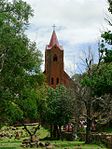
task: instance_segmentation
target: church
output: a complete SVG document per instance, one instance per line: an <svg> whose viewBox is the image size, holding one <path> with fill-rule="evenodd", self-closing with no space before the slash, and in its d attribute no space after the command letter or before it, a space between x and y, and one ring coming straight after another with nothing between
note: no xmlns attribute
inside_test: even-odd
<svg viewBox="0 0 112 149"><path fill-rule="evenodd" d="M70 85L71 79L68 74L64 71L64 52L63 47L59 44L58 39L54 28L52 34L49 44L46 46L45 51L45 69L44 73L46 77L46 81L48 85L54 88L56 88L56 86L62 84L67 87Z"/></svg>

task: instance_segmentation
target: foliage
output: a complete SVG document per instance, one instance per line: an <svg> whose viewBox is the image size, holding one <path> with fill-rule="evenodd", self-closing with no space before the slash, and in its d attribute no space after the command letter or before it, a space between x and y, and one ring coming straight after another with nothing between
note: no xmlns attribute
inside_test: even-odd
<svg viewBox="0 0 112 149"><path fill-rule="evenodd" d="M90 130L92 122L93 121L96 119L97 123L105 123L105 124L109 122L111 120L112 104L112 91L111 93L112 87L112 63L107 62L100 62L100 64L92 65L88 67L91 69L84 74L81 82L83 90L87 90L84 93L83 97L82 95L82 102L83 100L85 105L87 117L90 121L90 122L87 120L87 129L88 127L88 123L90 123L89 127L90 127L89 130Z"/></svg>
<svg viewBox="0 0 112 149"><path fill-rule="evenodd" d="M83 75L82 84L87 86L91 88L92 88L92 94L95 95L99 96L110 93L111 95L112 85L112 63L104 63L100 64L99 68L96 70L97 65L95 65L91 71L93 71L92 75L91 77L86 74L86 73Z"/></svg>
<svg viewBox="0 0 112 149"><path fill-rule="evenodd" d="M108 0L109 6L109 8L108 9L111 14L112 14L112 1L110 0Z"/></svg>
<svg viewBox="0 0 112 149"><path fill-rule="evenodd" d="M101 36L103 37L101 38L104 38L107 43L111 45L112 45L112 32L110 31L106 31L108 32L104 32Z"/></svg>
<svg viewBox="0 0 112 149"><path fill-rule="evenodd" d="M110 26L110 29L104 32L101 36L103 40L102 39L103 43L102 41L103 47L103 48L101 46L101 50L104 52L105 52L104 62L112 62L112 33L111 29L112 25L112 1L110 0L108 0L109 7L108 10L110 13L110 14L109 18L106 19ZM108 48L104 48L106 45L107 47Z"/></svg>
<svg viewBox="0 0 112 149"><path fill-rule="evenodd" d="M46 99L45 97L42 101L41 99L39 104L40 106L41 120L43 123L44 124L48 123L47 124L47 126L50 126L50 130L51 138L54 138L59 139L61 136L61 127L69 122L73 115L74 107L74 101L70 93L71 91L67 89L67 88L62 85L59 85L54 89L50 87L47 87L47 92L43 94L46 94ZM45 125L43 126L47 127Z"/></svg>
<svg viewBox="0 0 112 149"><path fill-rule="evenodd" d="M2 124L7 123L11 123L25 119L25 118L34 119L37 117L37 109L36 105L37 101L37 91L36 91L43 81L43 76L40 67L42 61L41 58L42 56L40 52L36 47L36 44L30 41L25 34L25 30L27 29L29 22L29 18L33 15L31 7L25 2L21 0L16 0L12 2L8 2L7 0L1 0L0 3L0 9L1 7L0 14L0 95L1 99L0 104L0 121Z"/></svg>
<svg viewBox="0 0 112 149"><path fill-rule="evenodd" d="M73 102L69 92L64 86L57 86L57 88L56 89L50 88L48 90L47 104L46 119L49 124L52 124L61 126L67 124L72 117L73 111Z"/></svg>
<svg viewBox="0 0 112 149"><path fill-rule="evenodd" d="M89 57L87 58L86 59L87 70L80 78L80 79L75 80L76 88L75 87L76 100L78 97L78 101L79 99L81 105L83 105L84 116L86 120L87 125L86 130L86 143L90 143L89 136L91 132L92 127L92 123L96 122L95 121L96 119L97 123L102 123L104 120L105 118L105 123L106 123L111 120L112 104L112 96L111 92L112 88L112 63L108 61L108 62L103 61L101 56L99 59L99 63L93 65L93 57L90 57L92 54L89 53ZM108 56L111 57L111 54Z"/></svg>
<svg viewBox="0 0 112 149"><path fill-rule="evenodd" d="M105 51L105 55L104 58L103 58L105 63L111 63L112 61L112 50L109 50L109 49Z"/></svg>

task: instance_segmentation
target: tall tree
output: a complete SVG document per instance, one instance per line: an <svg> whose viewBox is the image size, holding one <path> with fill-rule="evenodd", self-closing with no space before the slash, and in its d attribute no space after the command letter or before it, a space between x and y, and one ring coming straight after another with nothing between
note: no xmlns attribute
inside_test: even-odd
<svg viewBox="0 0 112 149"><path fill-rule="evenodd" d="M81 77L76 78L74 88L75 95L75 99L82 105L83 111L83 115L85 118L87 123L86 132L86 143L90 143L91 142L90 137L91 133L92 123L94 120L95 119L97 119L97 122L101 122L101 117L105 118L106 121L110 120L111 116L110 117L112 110L112 100L111 95L112 81L112 68L111 70L112 63L105 63L104 60L103 53L100 55L98 64L93 64L93 57L91 53L90 52L92 51L89 51L89 53L87 57L85 59L85 63L87 68L85 73L80 76ZM79 108L78 109L79 111Z"/></svg>
<svg viewBox="0 0 112 149"><path fill-rule="evenodd" d="M1 0L0 3L0 124L13 123L16 121L22 121L27 118L32 119L33 117L33 119L37 118L37 110L36 106L37 100L37 91L38 87L42 84L43 80L43 76L40 67L42 60L42 56L40 52L36 47L36 44L30 41L25 34L25 31L28 27L29 21L29 17L33 16L33 11L30 6L25 2L21 0L14 0L13 2L9 2L6 0Z"/></svg>
<svg viewBox="0 0 112 149"><path fill-rule="evenodd" d="M86 64L87 68L87 72L84 75L81 82L82 82L81 90L85 91L84 92L84 95L81 97L84 102L86 108L87 118L86 140L87 143L91 142L90 141L90 137L89 139L91 124L92 119L91 115L95 115L93 113L94 111L96 115L97 111L98 113L97 117L98 119L98 115L105 117L110 119L110 117L112 110L112 98L111 91L112 85L111 81L112 71L111 66L112 68L112 33L109 29L107 32L105 32L101 35L103 39L99 49L100 55L98 64L94 65L93 64L93 58L91 57L85 59ZM108 0L109 7L108 9L110 13L111 14L112 14L112 1L110 0ZM108 19L107 20L111 27L112 25L112 20L110 15L110 18ZM98 111L98 107L100 110ZM105 52L105 57L104 55ZM97 108L94 107L96 106ZM107 44L107 48L106 46Z"/></svg>

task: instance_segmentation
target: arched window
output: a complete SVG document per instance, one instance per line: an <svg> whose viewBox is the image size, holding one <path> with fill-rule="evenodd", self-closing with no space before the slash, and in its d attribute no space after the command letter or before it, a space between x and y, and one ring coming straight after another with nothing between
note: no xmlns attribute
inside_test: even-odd
<svg viewBox="0 0 112 149"><path fill-rule="evenodd" d="M56 83L57 84L59 84L59 78L57 78Z"/></svg>
<svg viewBox="0 0 112 149"><path fill-rule="evenodd" d="M58 59L56 53L53 57L53 61L57 61Z"/></svg>
<svg viewBox="0 0 112 149"><path fill-rule="evenodd" d="M54 82L54 78L51 78L51 83L53 86Z"/></svg>

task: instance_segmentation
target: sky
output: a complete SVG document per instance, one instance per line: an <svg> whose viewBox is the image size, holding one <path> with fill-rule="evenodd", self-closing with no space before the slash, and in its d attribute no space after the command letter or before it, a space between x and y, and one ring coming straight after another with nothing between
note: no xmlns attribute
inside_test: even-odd
<svg viewBox="0 0 112 149"><path fill-rule="evenodd" d="M106 0L23 0L25 1L31 5L33 10L34 10L34 17L30 19L30 24L28 29L26 33L31 40L36 42L37 44L38 49L42 52L43 56L43 61L44 59L45 48L48 43L49 43L53 29L52 27L54 23L56 26L55 30L59 41L60 45L62 45L64 50L64 59L65 69L68 74L71 75L75 73L80 73L82 72L84 68L83 69L84 64L82 63L81 59L84 59L84 51L88 52L88 48L91 48L93 55L95 55L95 59L96 59L97 47L98 41L100 40L100 36L102 32L108 28L107 22L104 19L108 13L107 8L108 6ZM42 68L44 71L44 64L43 62Z"/></svg>

